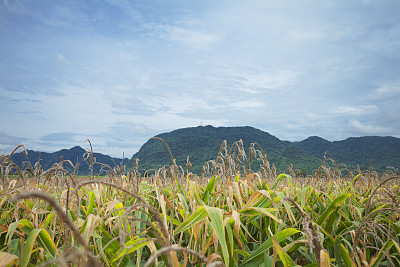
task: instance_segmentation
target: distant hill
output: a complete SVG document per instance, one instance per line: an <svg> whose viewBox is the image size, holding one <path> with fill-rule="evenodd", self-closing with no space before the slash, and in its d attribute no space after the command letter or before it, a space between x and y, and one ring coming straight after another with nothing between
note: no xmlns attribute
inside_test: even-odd
<svg viewBox="0 0 400 267"><path fill-rule="evenodd" d="M78 146L76 146L70 149L63 149L59 151L51 153L34 151L32 150L27 150L28 154L28 158L33 167L38 160L40 155L40 163L44 171L52 167L54 163L59 162L61 157L64 160L69 160L75 165L79 164L79 170L78 174L82 175L86 175L90 173L89 166L89 161L85 161L83 156L86 152L84 149ZM121 165L122 159L109 157L110 156L99 153L92 153L97 162L106 164L112 167L116 165ZM24 153L17 152L11 156L11 161L17 164L21 168L27 168L27 158ZM99 164L94 164L94 174L99 174L101 167ZM69 164L63 164L71 171L72 171ZM129 161L125 158L124 163Z"/></svg>
<svg viewBox="0 0 400 267"><path fill-rule="evenodd" d="M187 157L192 165L191 172L200 173L203 166L207 161L216 159L223 141L227 140L228 150L235 141L242 140L245 151L248 157L250 144L257 142L265 152L270 163L275 165L279 172L286 170L289 164L298 169L304 168L310 173L318 168L322 162L324 154L327 150L337 163L343 163L350 167L355 168L358 164L363 170L368 169L370 165L376 170L383 171L390 167L400 169L400 138L371 136L367 137L352 137L345 140L332 142L317 136L313 136L299 142L284 141L268 133L252 127L223 127L201 126L179 129L155 136L163 139L169 146L177 164L185 168ZM172 165L169 153L161 141L150 138L130 160L124 158L123 163L130 169L135 158L139 158L139 170L157 169L165 165ZM45 171L61 159L72 161L75 165L79 164L79 175L89 175L89 164L83 157L85 150L77 146L70 149L65 149L52 153L40 152L40 163ZM113 167L121 164L122 160L98 153L94 153L97 162L104 163ZM27 159L23 153L17 152L10 159L21 168L25 168ZM29 160L33 166L39 159L39 151L28 150ZM95 163L94 168L94 174L99 174L101 166ZM253 161L251 169L255 170L262 163Z"/></svg>
<svg viewBox="0 0 400 267"><path fill-rule="evenodd" d="M199 127L183 128L155 136L163 139L169 146L177 164L185 167L187 155L192 165L192 172L199 172L206 161L216 159L222 142L226 139L229 149L235 141L242 140L247 156L250 144L256 142L260 145L266 154L269 161L275 165L279 171L285 170L291 162L295 168L305 168L309 173L318 168L323 161L325 151L329 151L337 163L344 163L351 168L358 165L363 169L367 169L371 163L375 170L385 170L386 166L400 167L400 138L388 137L371 137L349 138L345 140L332 142L316 136L310 137L300 142L283 141L268 133L252 127L227 127L197 126ZM129 161L128 166L132 166L133 160L139 158L139 169L157 169L162 166L171 164L170 156L163 143L154 139L149 139Z"/></svg>
<svg viewBox="0 0 400 267"><path fill-rule="evenodd" d="M331 142L318 137L310 137L300 142L294 143L296 145L314 156L319 158L323 157L325 151L329 151L336 162L346 164L352 166L360 165L364 169L368 168L370 164L375 169L380 170L384 170L388 165L396 168L400 168L400 138L390 137L385 137L369 136L367 137L353 137L340 141Z"/></svg>

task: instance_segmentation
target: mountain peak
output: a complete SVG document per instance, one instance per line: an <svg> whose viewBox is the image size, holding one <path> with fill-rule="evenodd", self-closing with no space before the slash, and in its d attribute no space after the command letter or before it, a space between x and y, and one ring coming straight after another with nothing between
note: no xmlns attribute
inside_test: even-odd
<svg viewBox="0 0 400 267"><path fill-rule="evenodd" d="M260 130L249 126L235 127L215 127L209 125L195 127L178 129L170 132L157 135L157 137L162 138L168 145L178 165L185 166L188 155L192 166L192 172L201 172L203 166L207 161L216 159L222 143L226 139L228 152L235 142L243 140L243 148L247 151L251 144L257 142L262 148L269 158L277 158L287 144L266 132ZM139 158L139 167L142 169L149 169L171 164L169 154L162 143L150 138L132 158L128 165L131 166L135 158Z"/></svg>
<svg viewBox="0 0 400 267"><path fill-rule="evenodd" d="M400 138L376 138L372 137L360 138L352 138L341 141L332 142L317 136L312 136L300 142L283 141L265 131L248 126L234 127L216 127L208 125L177 129L173 131L156 135L167 143L177 164L185 167L188 155L192 167L191 172L201 172L203 166L207 161L216 159L222 143L226 139L228 152L236 141L243 140L243 149L247 152L252 143L258 143L263 150L271 164L275 165L278 170L285 170L289 163L293 163L295 168L305 168L309 170L318 168L324 157L325 152L329 152L338 163L344 163L351 167L359 166L366 169L372 160L374 168L382 170L388 165L397 167L400 160ZM132 158L126 166L131 166L135 158L139 159L139 168L149 170L171 164L170 156L163 143L153 139L149 139Z"/></svg>
<svg viewBox="0 0 400 267"><path fill-rule="evenodd" d="M331 142L327 140L318 136L311 136L302 141L300 142L318 142L325 143L329 143Z"/></svg>
<svg viewBox="0 0 400 267"><path fill-rule="evenodd" d="M87 152L81 147L79 146L75 146L69 149L68 150L72 152Z"/></svg>

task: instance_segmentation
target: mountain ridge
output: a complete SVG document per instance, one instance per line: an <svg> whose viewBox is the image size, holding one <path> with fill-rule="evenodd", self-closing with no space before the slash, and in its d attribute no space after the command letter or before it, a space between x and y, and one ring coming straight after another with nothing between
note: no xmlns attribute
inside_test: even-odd
<svg viewBox="0 0 400 267"><path fill-rule="evenodd" d="M249 155L249 148L251 143L258 143L265 153L270 163L275 165L279 171L284 171L290 163L296 168L304 168L310 173L320 166L327 151L337 163L343 163L352 168L359 165L361 169L368 169L371 165L375 170L385 171L389 165L393 169L400 169L400 138L389 136L382 137L378 136L351 137L338 141L330 141L317 136L311 136L301 141L293 142L282 140L265 131L250 126L228 127L215 127L209 125L203 126L181 128L154 136L164 140L169 146L177 164L185 168L188 157L192 166L191 171L197 173L201 172L202 167L207 161L216 159L223 141L227 140L227 149L229 150L234 142L242 140L244 149L247 156ZM172 164L170 155L163 143L151 138L129 159L125 158L124 160L99 153L92 153L97 162L107 164L113 167L122 163L126 165L127 169L131 168L134 159L139 158L139 170L157 169L163 166L168 166ZM51 153L28 150L28 158L33 166L38 160L40 152L40 162L44 171L61 159L69 160L75 164L79 163L79 174L85 175L89 173L89 163L82 158L86 151L78 145L68 149L63 149ZM22 169L27 158L23 153L16 152L10 159ZM98 174L101 168L100 164L94 164L94 173ZM253 161L252 167L258 164Z"/></svg>
<svg viewBox="0 0 400 267"><path fill-rule="evenodd" d="M168 145L178 165L184 166L188 155L194 172L199 172L204 164L209 160L215 160L223 140L227 140L228 150L235 141L242 140L247 156L250 143L257 142L265 152L269 161L283 172L291 162L295 168L305 168L309 172L318 168L323 161L325 152L329 152L337 163L343 163L350 167L354 168L358 165L363 169L369 168L370 164L376 169L383 171L388 166L400 167L400 138L372 136L360 137L352 137L339 141L329 141L317 136L311 136L301 141L293 142L282 140L264 131L250 126L230 127L215 127L209 125L177 129L170 132L158 134L154 137L162 138ZM132 163L135 158L139 158L139 169L156 169L165 165L170 165L171 161L169 153L160 141L150 138L131 159L128 165Z"/></svg>
<svg viewBox="0 0 400 267"><path fill-rule="evenodd" d="M13 162L21 169L24 169L28 167L27 161L28 159L32 166L33 166L39 161L43 170L46 170L52 167L56 163L61 161L59 160L70 160L74 165L78 167L78 175L88 175L90 171L89 165L90 159L86 160L84 158L85 150L79 146L75 146L69 149L62 149L58 151L52 152L42 152L31 150L27 150L28 154L26 156L24 152L17 152L12 155L10 159ZM120 165L124 162L128 162L129 158L122 159L118 158L114 158L110 156L100 153L93 153L93 156L96 162L106 164L112 167L116 165ZM93 169L93 174L100 174L102 165L98 164L94 164ZM67 170L72 172L73 170L72 165L64 163L63 165Z"/></svg>

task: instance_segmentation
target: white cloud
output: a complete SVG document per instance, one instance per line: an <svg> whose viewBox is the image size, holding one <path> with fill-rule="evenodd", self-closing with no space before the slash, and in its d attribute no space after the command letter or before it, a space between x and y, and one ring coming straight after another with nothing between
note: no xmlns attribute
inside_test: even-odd
<svg viewBox="0 0 400 267"><path fill-rule="evenodd" d="M349 122L349 125L352 127L356 134L361 135L368 135L366 136L373 135L388 135L393 134L393 130L388 127L378 126L379 125L374 125L367 123L363 123L358 120L354 119Z"/></svg>
<svg viewBox="0 0 400 267"><path fill-rule="evenodd" d="M364 115L373 114L377 112L378 111L378 107L374 105L368 105L364 106L342 106L336 107L333 111L333 113L337 114L353 116L356 115Z"/></svg>
<svg viewBox="0 0 400 267"><path fill-rule="evenodd" d="M394 95L399 95L400 93L400 80L399 82L389 83L383 85L379 87L375 90L376 94L380 96L386 96L396 94Z"/></svg>
<svg viewBox="0 0 400 267"><path fill-rule="evenodd" d="M0 52L3 59L0 63L0 91L1 131L11 136L21 136L30 140L31 145L42 136L51 133L77 133L91 137L105 150L108 143L114 152L122 149L118 144L129 145L136 137L141 142L159 131L168 131L176 128L209 124L218 125L252 125L277 135L282 139L298 140L309 135L318 135L332 140L356 134L379 133L393 134L400 131L399 114L400 81L398 76L400 39L398 28L400 18L396 12L400 4L395 1L373 2L365 6L359 2L345 2L299 1L295 3L272 1L198 1L192 2L170 1L166 4L156 1L137 2L125 0L96 3L79 1L50 4L45 1L36 2L3 0L0 4L6 7L0 17L0 34L8 37L0 42ZM11 10L28 10L24 13L16 13ZM151 129L142 132L137 129Z"/></svg>

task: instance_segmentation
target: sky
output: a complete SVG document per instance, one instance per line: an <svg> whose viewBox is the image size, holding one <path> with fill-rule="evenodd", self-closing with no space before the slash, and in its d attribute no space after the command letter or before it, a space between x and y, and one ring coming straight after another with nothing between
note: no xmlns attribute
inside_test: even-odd
<svg viewBox="0 0 400 267"><path fill-rule="evenodd" d="M250 126L266 131L282 140L299 141L315 135L333 141L360 136L400 136L400 0L363 1L351 0L301 0L297 1L249 0L244 1L128 0L0 0L0 154L9 153L22 142L28 149L50 152L79 145L87 149L89 138L95 151L117 157L131 157L152 136L179 128L211 125L216 126Z"/></svg>

